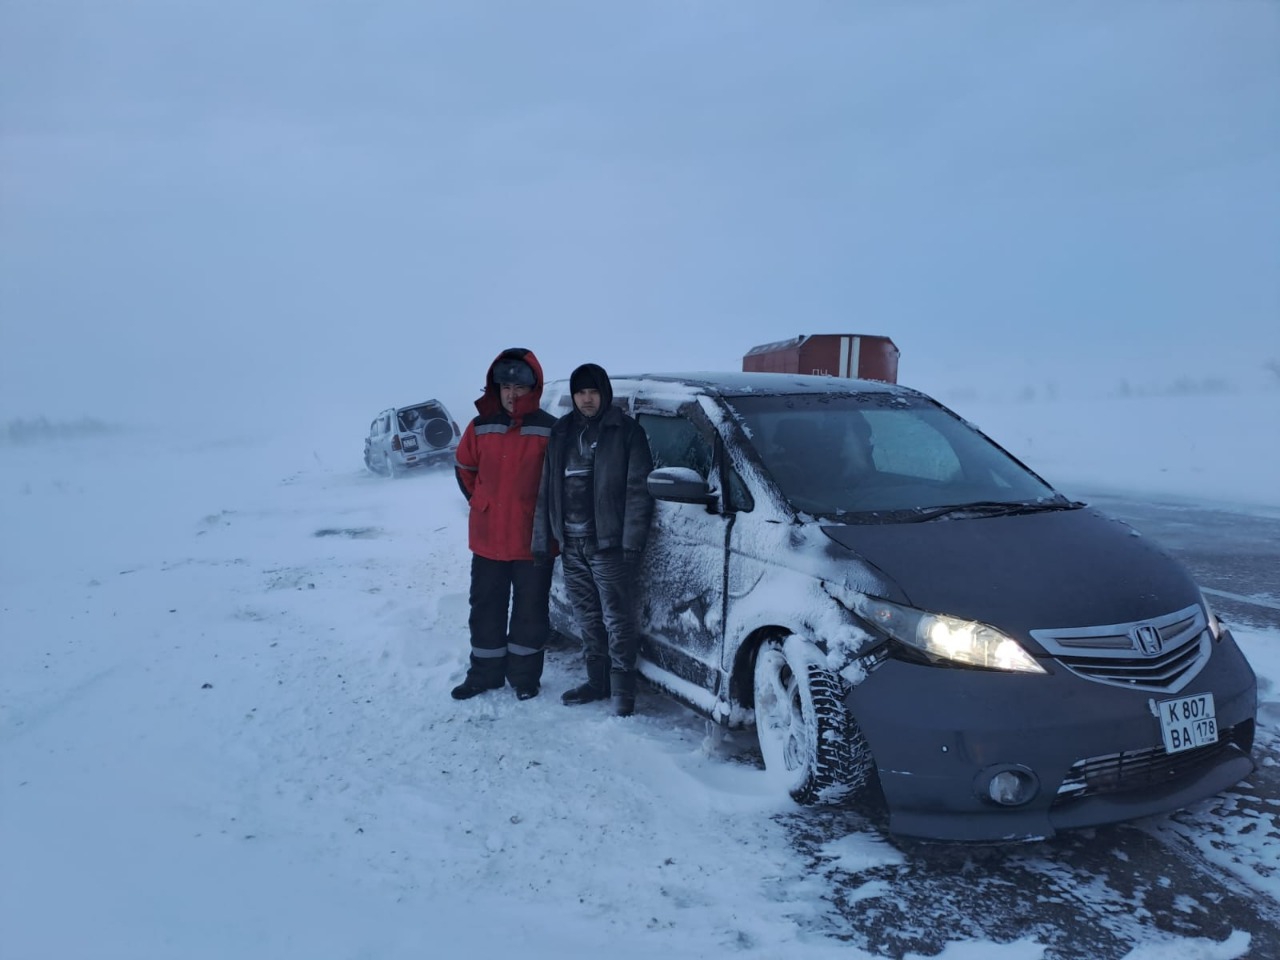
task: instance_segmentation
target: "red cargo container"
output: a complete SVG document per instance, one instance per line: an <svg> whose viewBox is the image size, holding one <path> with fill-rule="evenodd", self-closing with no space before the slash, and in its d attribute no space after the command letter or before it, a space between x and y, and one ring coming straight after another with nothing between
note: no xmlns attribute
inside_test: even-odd
<svg viewBox="0 0 1280 960"><path fill-rule="evenodd" d="M787 340L752 347L743 357L743 371L794 373L866 379L897 383L899 351L890 338L882 336L851 334L803 335Z"/></svg>

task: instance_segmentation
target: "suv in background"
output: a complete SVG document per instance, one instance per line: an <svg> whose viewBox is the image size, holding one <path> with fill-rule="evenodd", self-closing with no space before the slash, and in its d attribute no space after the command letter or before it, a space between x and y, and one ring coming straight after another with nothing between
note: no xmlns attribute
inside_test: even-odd
<svg viewBox="0 0 1280 960"><path fill-rule="evenodd" d="M397 478L409 470L440 464L452 464L461 433L457 424L440 401L432 399L418 404L384 410L372 421L364 445L364 464L370 471L391 478Z"/></svg>
<svg viewBox="0 0 1280 960"><path fill-rule="evenodd" d="M1183 566L1128 526L1060 493L964 419L917 390L880 382L775 373L711 373L613 377L614 400L646 429L655 467L647 482L656 507L635 590L643 677L720 725L756 728L767 775L801 804L862 799L887 811L891 833L935 839L981 841L1044 838L1059 831L1169 812L1225 790L1250 774L1257 702L1256 675ZM552 629L578 636L558 564L552 587ZM560 416L573 408L565 380L544 388L543 407Z"/></svg>

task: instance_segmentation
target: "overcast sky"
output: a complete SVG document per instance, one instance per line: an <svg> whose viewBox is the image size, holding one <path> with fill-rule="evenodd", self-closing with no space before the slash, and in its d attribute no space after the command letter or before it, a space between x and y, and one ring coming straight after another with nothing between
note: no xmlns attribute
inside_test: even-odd
<svg viewBox="0 0 1280 960"><path fill-rule="evenodd" d="M491 358L505 346L533 347L553 378L590 359L617 373L662 369L736 369L749 346L806 332L889 334L902 350L900 381L943 395L964 386L1113 384L1195 374L1265 378L1264 361L1280 357L1280 4L1269 0L1050 2L762 2L739 0L425 3L420 0L0 0L0 418L86 415L137 420L178 394L190 408L248 422L279 409L349 410L361 429L379 408L434 396L469 405Z"/></svg>

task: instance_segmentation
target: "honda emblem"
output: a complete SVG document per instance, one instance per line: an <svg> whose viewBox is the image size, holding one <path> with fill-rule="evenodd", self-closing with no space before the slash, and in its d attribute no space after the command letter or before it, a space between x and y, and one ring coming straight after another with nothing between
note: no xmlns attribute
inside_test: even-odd
<svg viewBox="0 0 1280 960"><path fill-rule="evenodd" d="M1151 625L1141 625L1134 630L1134 639L1139 650L1145 655L1154 656L1160 653L1162 649L1162 639L1158 629Z"/></svg>

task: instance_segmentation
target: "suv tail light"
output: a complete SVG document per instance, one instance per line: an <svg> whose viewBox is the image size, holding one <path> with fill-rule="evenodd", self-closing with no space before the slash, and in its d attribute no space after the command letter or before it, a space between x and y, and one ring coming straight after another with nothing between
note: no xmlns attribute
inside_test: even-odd
<svg viewBox="0 0 1280 960"><path fill-rule="evenodd" d="M391 444L392 449L398 451L402 449L401 439L398 434L393 437Z"/></svg>

